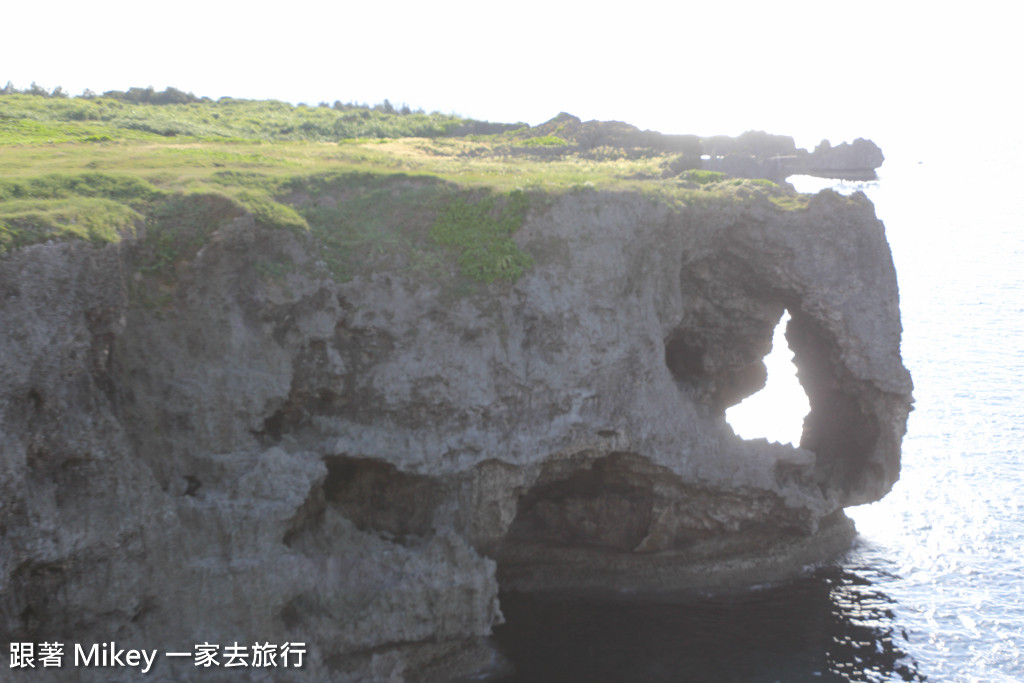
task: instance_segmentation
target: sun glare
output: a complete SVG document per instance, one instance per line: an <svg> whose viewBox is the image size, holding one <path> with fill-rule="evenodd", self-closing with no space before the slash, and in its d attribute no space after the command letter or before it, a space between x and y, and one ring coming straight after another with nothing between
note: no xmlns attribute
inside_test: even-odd
<svg viewBox="0 0 1024 683"><path fill-rule="evenodd" d="M785 338L784 331L790 317L787 310L774 330L772 350L764 359L768 374L765 388L726 411L726 419L738 435L745 439L767 438L771 442L799 444L803 420L810 409L808 399L797 378L792 353Z"/></svg>

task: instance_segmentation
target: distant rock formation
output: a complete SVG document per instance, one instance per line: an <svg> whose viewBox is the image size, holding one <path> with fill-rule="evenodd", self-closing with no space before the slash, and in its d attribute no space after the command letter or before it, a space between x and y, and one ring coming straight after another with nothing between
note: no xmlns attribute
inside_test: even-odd
<svg viewBox="0 0 1024 683"><path fill-rule="evenodd" d="M632 125L616 121L594 121L582 122L579 118L563 112L546 123L530 128L526 139L555 135L567 142L565 146L555 146L541 150L529 148L531 154L561 155L568 149L584 155L598 155L603 150L614 150L634 158L656 154L678 154L667 170L669 175L696 168L722 172L735 177L767 179L782 183L789 176L802 174L841 179L858 180L874 179L884 160L882 152L872 141L859 138L852 143L843 143L834 147L825 139L811 152L797 148L793 137L769 134L762 131L748 131L736 137L722 136L670 135L652 131L644 131Z"/></svg>
<svg viewBox="0 0 1024 683"><path fill-rule="evenodd" d="M689 156L699 156L701 152L701 139L695 135L670 135L648 130L644 131L630 124L618 121L592 121L584 122L575 116L564 112L547 122L531 128L529 132L530 137L556 135L566 140L579 150L589 152L602 148L619 150L636 153L644 151L654 151L658 153L674 153Z"/></svg>
<svg viewBox="0 0 1024 683"><path fill-rule="evenodd" d="M720 137L703 139L704 156L701 167L707 170L721 171L736 177L766 178L780 183L792 175L812 175L830 178L853 180L869 180L877 177L876 171L883 163L884 157L880 149L871 141L859 138L852 143L843 143L834 147L825 139L811 152L797 148L792 137L749 132L736 138Z"/></svg>
<svg viewBox="0 0 1024 683"><path fill-rule="evenodd" d="M822 140L805 162L805 172L812 175L853 179L868 179L876 177L874 171L883 164L884 157L880 149L871 141L859 138L850 143L843 143L834 147L826 140Z"/></svg>
<svg viewBox="0 0 1024 683"><path fill-rule="evenodd" d="M304 642L304 669L274 669L273 681L439 681L486 664L492 655L484 639L501 617L498 588L666 591L733 586L785 577L848 546L853 531L842 507L879 499L897 479L912 382L901 361L897 281L882 227L864 195L818 194L804 210L782 211L767 199L676 208L639 194L583 191L535 204L515 239L536 263L519 281L464 290L400 267L342 283L314 273L318 254L300 233L261 230L246 216L218 229L209 243L146 294L137 245L50 244L25 247L0 258L0 629L11 638L72 644L111 640L162 651L191 651L194 643ZM800 447L739 439L725 421L724 410L763 386L772 333L785 308L792 314L787 332L811 406ZM198 680L192 661L160 657L150 681ZM582 125L584 144L649 138L624 128ZM136 681L137 671L76 668L76 681ZM203 681L240 681L234 669L202 670ZM36 669L32 681L66 680L65 671ZM267 263L291 263L285 274L267 275ZM408 191L413 181L403 177L393 190Z"/></svg>

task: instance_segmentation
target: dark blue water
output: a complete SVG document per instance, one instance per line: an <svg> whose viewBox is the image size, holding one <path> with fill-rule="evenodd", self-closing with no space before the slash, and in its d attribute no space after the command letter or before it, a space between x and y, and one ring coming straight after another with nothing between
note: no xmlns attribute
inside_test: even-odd
<svg viewBox="0 0 1024 683"><path fill-rule="evenodd" d="M902 352L915 381L915 404L904 443L902 478L882 502L847 511L856 520L860 536L845 559L793 582L730 596L696 598L684 603L602 603L505 595L502 602L508 624L498 628L494 639L513 667L503 681L673 682L694 681L937 681L1010 683L1024 681L1024 409L1024 202L1019 201L1024 170L1018 169L1013 148L1004 147L970 160L945 157L946 150L910 157L890 150L877 182L832 184L841 192L863 191L874 201L890 242L899 278L904 331ZM814 191L829 184L817 179L792 179L801 191Z"/></svg>
<svg viewBox="0 0 1024 683"><path fill-rule="evenodd" d="M695 598L679 603L653 602L608 602L506 595L502 602L508 623L497 631L497 643L516 669L502 681L524 683L528 681L654 683L707 682L921 681L917 665L904 649L906 637L894 622L893 601L866 578L873 573L869 567L855 571L837 566L819 570L799 580L784 585L727 596Z"/></svg>

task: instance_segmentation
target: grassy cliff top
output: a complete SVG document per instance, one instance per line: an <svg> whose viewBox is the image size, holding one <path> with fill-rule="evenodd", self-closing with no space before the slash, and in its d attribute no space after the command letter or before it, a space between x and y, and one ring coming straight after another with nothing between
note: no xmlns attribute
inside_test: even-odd
<svg viewBox="0 0 1024 683"><path fill-rule="evenodd" d="M203 197L202 205L233 206L216 214L222 219L248 212L265 226L309 231L343 251L362 242L388 243L387 233L418 210L447 225L434 226L428 238L432 244L454 244L463 257L471 242L479 252L482 229L500 236L507 272L488 270L478 279L511 278L529 265L510 250L511 234L518 225L501 212L510 210L521 224L527 205L518 196L550 196L583 188L643 192L676 204L749 201L766 196L782 210L802 209L807 199L766 180L741 180L702 170L694 136L662 136L620 124L583 123L565 113L536 128L521 124L492 124L445 114L341 104L313 106L226 98L214 101L176 92L133 89L127 92L79 98L0 92L0 252L47 240L86 239L98 243L112 242L146 224L172 225L172 213L184 211L187 197Z"/></svg>

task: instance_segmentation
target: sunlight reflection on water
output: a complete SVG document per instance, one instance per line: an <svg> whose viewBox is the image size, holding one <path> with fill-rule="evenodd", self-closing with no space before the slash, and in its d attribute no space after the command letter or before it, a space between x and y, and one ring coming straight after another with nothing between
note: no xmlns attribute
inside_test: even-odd
<svg viewBox="0 0 1024 683"><path fill-rule="evenodd" d="M1024 681L1024 574L1020 561L1024 531L1019 501L1024 497L1024 451L1021 444L1024 361L1024 218L999 189L1002 184L1015 187L1020 173L1005 163L1013 156L974 164L987 170L983 186L969 187L980 180L967 178L950 192L948 179L960 171L954 164L886 165L880 184L864 188L884 222L899 276L904 333L902 353L915 381L915 405L904 441L901 479L882 501L847 511L856 522L862 540L848 561L868 567L891 569L874 582L894 600L894 617L909 634L908 649L931 680L1014 682Z"/></svg>

